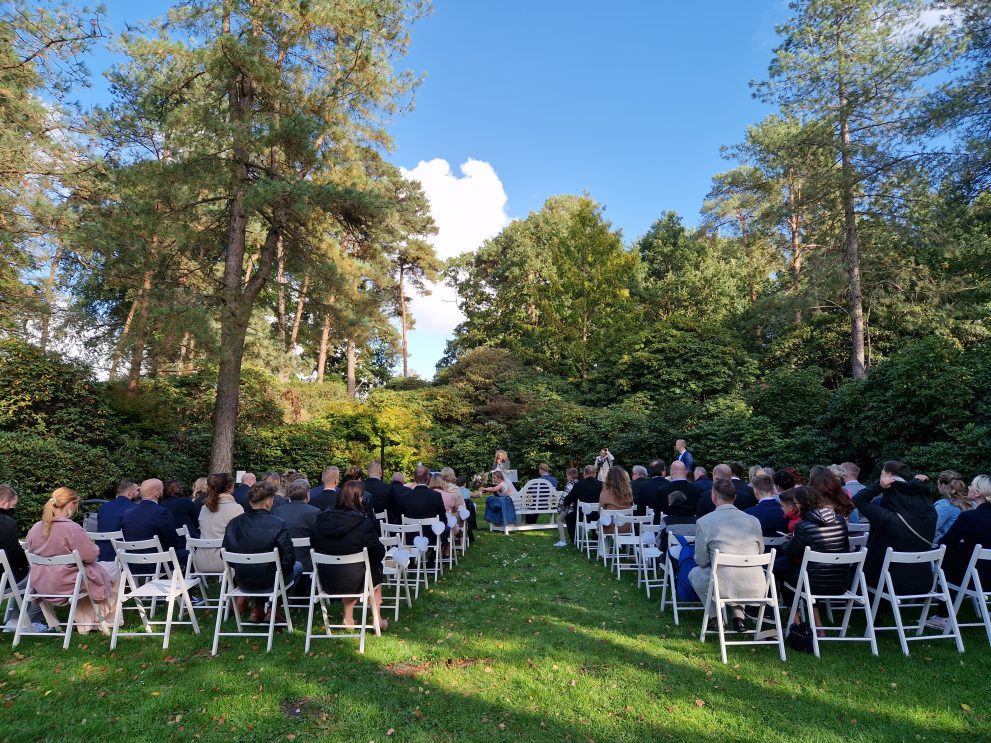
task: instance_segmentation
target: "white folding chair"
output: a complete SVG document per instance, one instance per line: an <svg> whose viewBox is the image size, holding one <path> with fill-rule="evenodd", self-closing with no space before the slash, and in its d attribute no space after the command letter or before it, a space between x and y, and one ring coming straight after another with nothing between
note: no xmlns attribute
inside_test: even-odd
<svg viewBox="0 0 991 743"><path fill-rule="evenodd" d="M426 551L429 546L429 542L424 545L426 538L422 536L422 529L415 525L399 525L384 523L382 529L382 536L396 536L409 554L414 566L413 574L414 580L414 598L418 598L421 581L428 588L427 576L424 565ZM409 578L409 570L407 567L406 574L407 581Z"/></svg>
<svg viewBox="0 0 991 743"><path fill-rule="evenodd" d="M650 599L650 592L652 588L661 588L665 585L667 576L665 571L666 565L662 559L663 553L659 545L665 527L661 524L646 523L641 526L636 549L636 556L639 569L637 579L638 590L642 585L646 590L647 598ZM659 564L661 569L659 576L658 571Z"/></svg>
<svg viewBox="0 0 991 743"><path fill-rule="evenodd" d="M217 655L220 636L243 637L267 637L267 652L271 652L276 625L285 626L292 633L292 622L289 610L287 590L278 549L263 553L234 553L222 548L221 555L225 568L222 578L215 630L211 655ZM267 632L244 631L244 624L237 606L237 598L251 599L264 598L270 605L270 615ZM240 588L236 582L235 565L264 565L272 564L274 568L273 584L270 590L252 590ZM237 628L237 632L222 632L222 623L228 607L233 610ZM278 608L281 603L285 617L284 622L276 622Z"/></svg>
<svg viewBox="0 0 991 743"><path fill-rule="evenodd" d="M16 615L19 621L20 614L24 612L25 608L22 592L19 588L11 566L4 550L0 548L0 624L3 624L3 618L9 614Z"/></svg>
<svg viewBox="0 0 991 743"><path fill-rule="evenodd" d="M616 518L620 516L633 516L633 507L626 509L600 509L599 518L597 559L601 559L604 565L608 567L613 555L613 548L614 538L617 532L609 530L614 524Z"/></svg>
<svg viewBox="0 0 991 743"><path fill-rule="evenodd" d="M347 555L328 555L311 551L312 561L314 568L307 622L304 652L309 653L312 639L359 639L359 652L363 654L364 650L368 609L372 609L372 628L377 636L381 635L378 613L374 606L374 590L367 548L361 552ZM363 591L355 594L330 594L323 589L320 577L320 566L339 566L354 564L364 564L364 576ZM351 626L330 621L327 604L328 600L342 600L351 598L361 602L361 622ZM320 606L325 634L313 634L313 621L314 609L316 605ZM333 630L348 630L348 632L333 632Z"/></svg>
<svg viewBox="0 0 991 743"><path fill-rule="evenodd" d="M876 631L893 630L897 632L903 654L909 656L908 642L919 640L943 639L954 638L959 653L965 651L954 612L949 612L947 629L936 634L925 632L930 605L934 599L943 601L945 606L950 607L952 603L941 564L945 551L945 545L937 549L918 552L895 552L891 547L887 548L876 589L869 589L873 595L872 616ZM900 594L896 592L890 571L891 565L912 565L919 571L927 571L933 576L929 591L917 594ZM921 612L914 636L907 636L902 616L902 608L921 608ZM881 626L877 624L882 601L887 601L893 614L895 626Z"/></svg>
<svg viewBox="0 0 991 743"><path fill-rule="evenodd" d="M677 579L678 571L675 564L680 558L682 546L678 540L679 536L689 544L695 544L695 535L677 534L668 531L668 547L664 563L664 573L666 580L662 588L661 611L664 612L669 591L676 626L680 623L679 611L702 611L706 608L701 601L695 602L679 602L677 595Z"/></svg>
<svg viewBox="0 0 991 743"><path fill-rule="evenodd" d="M643 526L650 523L647 516L635 516L631 514L615 513L613 517L613 524L615 528L615 533L610 535L612 547L610 571L615 573L619 580L623 571L640 573L639 549L640 545L640 531ZM628 532L621 531L627 524L630 528Z"/></svg>
<svg viewBox="0 0 991 743"><path fill-rule="evenodd" d="M598 552L599 544L599 521L590 518L590 514L597 513L599 509L597 503L589 503L577 502L575 545L578 549L584 551L588 559L592 559L592 552ZM593 539L592 533L596 534Z"/></svg>
<svg viewBox="0 0 991 743"><path fill-rule="evenodd" d="M309 604L309 600L308 595L296 595L290 596L290 608L307 608ZM302 549L310 550L311 546L309 537L295 537L291 539L295 551ZM304 571L301 576L312 579L312 567L308 570L305 569L306 562L301 561L304 566Z"/></svg>
<svg viewBox="0 0 991 743"><path fill-rule="evenodd" d="M116 542L122 541L124 539L122 530L118 530L116 531L94 532L87 532L88 537L97 544L97 546L102 548L101 542L111 542L111 546L116 554Z"/></svg>
<svg viewBox="0 0 991 743"><path fill-rule="evenodd" d="M704 607L700 639L703 643L707 636L710 607L714 606L722 663L727 664L726 648L730 645L778 645L780 660L785 661L786 656L777 591L773 574L773 567L776 551L772 548L770 552L757 555L733 555L714 550L711 564L712 572ZM764 590L762 595L722 598L719 586L720 569L760 569L764 577ZM726 637L724 617L726 609L729 605L740 606L755 605L759 607L753 639L744 639L728 641ZM771 611L774 627L774 638L768 637L763 630L765 611Z"/></svg>
<svg viewBox="0 0 991 743"><path fill-rule="evenodd" d="M459 510L458 515L461 521L461 529L456 547L460 550L462 557L466 554L470 541L468 531L468 524L471 514L470 510L466 506L462 506Z"/></svg>
<svg viewBox="0 0 991 743"><path fill-rule="evenodd" d="M952 614L957 617L956 621L958 628L983 626L987 635L989 643L991 643L991 616L989 610L989 602L991 602L991 586L984 588L978 571L979 563L984 562L991 563L991 549L986 549L981 545L976 545L970 561L959 586L952 584L947 584L950 589L957 594L952 608ZM961 623L958 618L961 605L966 598L970 598L974 605L974 610L981 622L969 622Z"/></svg>
<svg viewBox="0 0 991 743"><path fill-rule="evenodd" d="M118 559L121 566L121 575L118 585L118 594L110 646L111 650L115 649L118 637L163 636L163 649L168 649L171 631L174 625L190 625L195 633L199 635L199 626L188 590L199 583L197 579L185 577L173 547L166 552L144 553L129 553L123 550L118 550ZM133 601L143 624L144 632L122 632L121 627L126 601ZM143 601L159 599L166 601L166 615L164 620L153 621ZM139 583L131 569L132 565L154 566L153 578ZM189 621L182 621L183 612L188 612ZM153 629L158 626L164 627L160 633ZM178 608L178 619L172 619Z"/></svg>
<svg viewBox="0 0 991 743"><path fill-rule="evenodd" d="M426 577L432 572L434 582L437 582L442 574L444 562L442 558L443 536L446 527L437 516L421 519L411 518L404 515L401 522L405 526L418 526L422 528L429 527L434 536L432 547L434 551L434 557L432 566L428 563L424 565L425 587L427 587ZM426 549L421 547L421 560L425 560Z"/></svg>
<svg viewBox="0 0 991 743"><path fill-rule="evenodd" d="M851 552L865 551L868 538L867 533L858 533L860 534L850 535L848 539Z"/></svg>
<svg viewBox="0 0 991 743"><path fill-rule="evenodd" d="M223 570L217 571L200 570L197 566L197 553L201 550L215 550L219 552L223 544L223 539L205 539L189 537L187 541L188 556L185 574L187 578L196 580L202 599L202 608L215 608L220 607L219 599L211 599L209 592L209 582L212 578L217 581L218 585L223 575Z"/></svg>
<svg viewBox="0 0 991 743"><path fill-rule="evenodd" d="M22 599L22 605L26 607L31 602L68 603L69 607L65 630L62 634L64 650L68 648L71 640L77 607L80 600L85 600L91 603L97 620L102 623L104 619L98 605L92 601L89 595L84 565L77 550L73 550L71 554L47 557L26 553L27 559L32 567L57 566L75 566L76 574L72 590L67 593L46 593L38 591L33 585L30 573ZM22 610L19 615L12 645L16 647L23 636L59 637L60 633L50 632L37 632L32 629L27 610ZM59 624L50 622L50 628L55 629Z"/></svg>
<svg viewBox="0 0 991 743"><path fill-rule="evenodd" d="M780 536L770 537L764 536L763 541L764 547L766 551L772 548L777 549L785 545L788 541L788 537L784 536Z"/></svg>
<svg viewBox="0 0 991 743"><path fill-rule="evenodd" d="M823 641L869 641L873 656L878 654L868 589L863 572L866 551L838 553L827 553L817 552L806 546L796 586L792 587L794 595L790 616L797 616L800 610L806 617L810 625L814 655L820 656L819 643ZM852 574L847 580L849 587L839 594L813 593L809 565L822 567L844 566L848 572L852 570ZM828 606L843 603L844 612L842 622L838 627L817 625L814 609L817 604ZM851 616L854 609L862 610L865 616L866 631L863 636L847 636ZM817 636L820 629L825 633L824 637ZM828 635L837 632L836 636Z"/></svg>
<svg viewBox="0 0 991 743"><path fill-rule="evenodd" d="M398 620L400 606L404 599L407 606L412 608L412 601L409 584L408 569L411 558L410 553L402 543L400 537L379 537L386 550L386 554L383 560L382 610L390 609L394 610L394 619Z"/></svg>

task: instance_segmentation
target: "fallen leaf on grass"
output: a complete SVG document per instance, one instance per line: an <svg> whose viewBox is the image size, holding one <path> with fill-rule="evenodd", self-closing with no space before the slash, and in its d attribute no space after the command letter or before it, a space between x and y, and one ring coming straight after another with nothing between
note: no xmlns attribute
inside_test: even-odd
<svg viewBox="0 0 991 743"><path fill-rule="evenodd" d="M964 713L968 713L972 711L972 709L969 705L965 703L961 703L961 708Z"/></svg>
<svg viewBox="0 0 991 743"><path fill-rule="evenodd" d="M697 707L704 707L705 705L705 701L700 698L696 698L694 701L694 705Z"/></svg>

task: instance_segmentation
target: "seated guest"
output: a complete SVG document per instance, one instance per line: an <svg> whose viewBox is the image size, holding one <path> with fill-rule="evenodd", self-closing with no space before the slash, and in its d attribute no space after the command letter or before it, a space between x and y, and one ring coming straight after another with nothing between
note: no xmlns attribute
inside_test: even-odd
<svg viewBox="0 0 991 743"><path fill-rule="evenodd" d="M860 514L871 523L864 572L868 585L877 586L886 550L890 545L895 551L916 552L931 549L936 525L936 512L925 483L913 478L913 472L904 464L897 461L889 461L884 464L879 481L862 489L854 496L853 501ZM919 570L909 563L891 566L891 576L897 593L920 594L931 590L932 576L928 570ZM881 496L876 504L873 499Z"/></svg>
<svg viewBox="0 0 991 743"><path fill-rule="evenodd" d="M441 469L440 474L444 480L446 489L453 498L455 506L453 512L458 518L458 523L462 528L466 528L473 515L474 504L471 503L470 492L465 488L460 487L457 483L458 479L454 470L450 467L445 467ZM460 512L463 507L469 510L469 516L467 520L460 517Z"/></svg>
<svg viewBox="0 0 991 743"><path fill-rule="evenodd" d="M242 506L236 502L233 493L235 479L228 473L214 473L207 478L207 489L204 501L204 506L199 515L199 524L201 539L222 540L225 536L227 524L234 518L245 512ZM198 571L206 573L221 573L224 568L219 549L198 549L194 554L194 565Z"/></svg>
<svg viewBox="0 0 991 743"><path fill-rule="evenodd" d="M680 461L671 462L669 480L658 488L656 495L655 502L652 506L654 510L654 523L659 525L662 512L666 514L670 509L670 494L676 491L680 492L685 496L686 504L679 507L684 511L690 509L692 514L695 514L699 501L703 496L703 491L687 480L687 471L684 464Z"/></svg>
<svg viewBox="0 0 991 743"><path fill-rule="evenodd" d="M381 463L376 460L372 460L368 466L368 474L364 482L364 490L371 494L371 498L373 513L387 512L390 508L391 502L392 491L389 485L383 481L382 477L383 473Z"/></svg>
<svg viewBox="0 0 991 743"><path fill-rule="evenodd" d="M630 471L630 475L633 494L635 504L640 502L638 499L638 493L642 485L648 478L648 470L642 465L634 465Z"/></svg>
<svg viewBox="0 0 991 743"><path fill-rule="evenodd" d="M194 482L192 488L191 497L194 503L199 506L202 506L205 500L207 491L207 477L199 477Z"/></svg>
<svg viewBox="0 0 991 743"><path fill-rule="evenodd" d="M751 483L758 501L757 505L746 510L747 513L757 518L761 523L763 535L767 537L776 537L787 533L788 527L788 520L785 516L781 505L774 493L774 484L772 479L764 474L758 474Z"/></svg>
<svg viewBox="0 0 991 743"><path fill-rule="evenodd" d="M388 623L381 615L381 586L383 579L383 562L385 550L374 527L364 511L362 483L354 480L343 483L334 508L319 513L314 523L311 541L314 552L331 555L345 555L358 553L367 548L372 584L374 588L374 611L378 614L381 630L387 629ZM328 594L360 594L364 588L365 572L363 566L357 565L321 566L319 575L322 589ZM355 626L353 614L356 598L343 599L343 625Z"/></svg>
<svg viewBox="0 0 991 743"><path fill-rule="evenodd" d="M273 502L273 508L283 504L287 501L284 492L283 475L277 472L269 472L264 475L262 482L269 484L274 490ZM244 508L246 513L253 508L250 504L249 499L249 507Z"/></svg>
<svg viewBox="0 0 991 743"><path fill-rule="evenodd" d="M459 507L457 501L456 488L452 491L441 473L437 472L430 474L430 478L428 482L428 487L441 495L445 509L445 523L447 523L447 516L454 515L460 522L451 529L451 535L456 536L461 533L460 519L458 515Z"/></svg>
<svg viewBox="0 0 991 743"><path fill-rule="evenodd" d="M791 488L778 495L779 502L782 508L783 514L788 523L787 530L788 533L793 533L801 518L800 510L795 495L796 488Z"/></svg>
<svg viewBox="0 0 991 743"><path fill-rule="evenodd" d="M853 462L845 462L840 465L843 469L843 488L851 497L861 490L865 486L859 482L860 467Z"/></svg>
<svg viewBox="0 0 991 743"><path fill-rule="evenodd" d="M632 489L630 479L625 470L621 467L614 465L609 468L600 495L599 500L600 520L603 511L632 509L633 505ZM612 534L617 532L616 524L603 527L603 532ZM624 534L632 532L632 524L624 524L619 531Z"/></svg>
<svg viewBox="0 0 991 743"><path fill-rule="evenodd" d="M199 514L201 507L193 502L191 498L185 496L183 492L183 484L177 480L171 480L165 483L161 505L170 511L177 528L186 527L191 537L199 538ZM180 537L180 548L185 548L185 539Z"/></svg>
<svg viewBox="0 0 991 743"><path fill-rule="evenodd" d="M242 476L241 482L233 489L233 495L237 503L242 506L242 510L248 510L250 506L247 498L247 494L251 486L256 483L256 475L251 472L245 472Z"/></svg>
<svg viewBox="0 0 991 743"><path fill-rule="evenodd" d="M405 477L403 473L399 471L395 471L392 475L390 486L391 491L390 506L388 510L388 521L392 524L397 524L401 523L401 519L398 509L397 504L400 499L411 491L411 488L407 487L405 483Z"/></svg>
<svg viewBox="0 0 991 743"><path fill-rule="evenodd" d="M648 464L648 472L649 478L639 482L634 494L635 514L639 516L646 515L646 509L649 508L653 510L656 518L659 511L657 495L658 491L668 483L665 477L666 467L664 460L654 459Z"/></svg>
<svg viewBox="0 0 991 743"><path fill-rule="evenodd" d="M99 562L99 549L80 525L73 521L78 509L79 498L75 491L62 487L55 490L43 509L42 520L34 524L28 532L24 546L26 551L38 556L49 557L68 555L77 550L84 567L87 591L96 608L95 613L90 601L78 601L75 617L76 627L84 634L95 628L108 635L110 631L106 619L113 616L116 605L116 582L120 576L116 561ZM73 565L32 565L29 570L32 589L40 593L72 593L77 576L77 568ZM43 600L40 605L49 626L56 626L58 622L50 606L67 604L67 600Z"/></svg>
<svg viewBox="0 0 991 743"><path fill-rule="evenodd" d="M328 510L334 508L340 479L340 472L338 467L334 466L326 467L321 475L322 487L314 497L312 489L310 497L309 504L320 510Z"/></svg>
<svg viewBox="0 0 991 743"><path fill-rule="evenodd" d="M772 478L774 485L774 494L780 496L782 493L795 487L795 480L791 473L786 469L781 469L776 471Z"/></svg>
<svg viewBox="0 0 991 743"><path fill-rule="evenodd" d="M593 503L598 504L603 484L596 477L596 467L592 465L586 465L583 471L583 479L577 482L565 498L563 504L566 509L575 506L574 510L568 517L566 521L569 534L572 542L574 539L577 517L577 503ZM594 520L598 518L598 510L589 514L588 520Z"/></svg>
<svg viewBox="0 0 991 743"><path fill-rule="evenodd" d="M446 511L442 495L429 487L430 475L429 469L423 465L419 465L414 472L414 479L415 487L397 499L397 512L401 522L403 516L414 519L426 519L436 516L445 527L445 542L449 531L447 524ZM422 532L433 544L435 540L435 536L430 526L424 526ZM494 474L502 478L501 470Z"/></svg>
<svg viewBox="0 0 991 743"><path fill-rule="evenodd" d="M310 490L309 482L304 479L297 479L287 489L288 502L272 510L273 515L286 521L289 532L290 539L303 538L310 538L316 517L321 511L317 508L309 504ZM295 548L295 559L303 565L303 570L307 572L311 571L312 567L309 547Z"/></svg>
<svg viewBox="0 0 991 743"><path fill-rule="evenodd" d="M17 492L7 485L0 485L0 549L6 554L12 573L8 578L23 592L26 586L30 566L23 548L18 539L19 533L15 515L18 496ZM29 619L33 625L33 631L46 631L47 627L42 610L33 601L27 608ZM8 601L6 614L0 621L7 629L11 629L8 622L12 625L14 621L11 617L16 606L15 601Z"/></svg>
<svg viewBox="0 0 991 743"><path fill-rule="evenodd" d="M547 480L551 485L554 490L558 490L558 483L557 479L550 475L550 468L548 464L543 462L538 465L539 479Z"/></svg>
<svg viewBox="0 0 991 743"><path fill-rule="evenodd" d="M810 470L809 486L817 490L823 496L824 502L840 516L845 519L849 518L854 509L854 504L843 488L840 478L828 468L817 464Z"/></svg>
<svg viewBox="0 0 991 743"><path fill-rule="evenodd" d="M123 518L126 512L135 507L140 497L138 485L132 480L124 479L119 482L117 488L117 497L113 500L101 505L97 513L98 531L103 532L113 532L120 531ZM114 562L116 558L116 552L110 541L101 541L99 545L101 562Z"/></svg>
<svg viewBox="0 0 991 743"><path fill-rule="evenodd" d="M141 499L136 507L126 513L122 522L123 537L127 541L135 541L148 540L157 537L163 551L174 548L181 564L185 564L188 553L180 544L180 539L176 531L176 525L171 512L159 504L164 488L161 480L153 478L142 482L140 487ZM151 572L153 566L140 566L134 565L131 572Z"/></svg>
<svg viewBox="0 0 991 743"><path fill-rule="evenodd" d="M692 481L701 492L703 497L708 498L712 487L712 481L705 467L698 466L694 468L694 477Z"/></svg>
<svg viewBox="0 0 991 743"><path fill-rule="evenodd" d="M729 479L715 479L711 497L714 504L714 510L698 519L696 524L695 557L697 564L690 572L689 579L699 597L705 602L712 576L712 557L716 550L729 555L761 555L764 550L760 521L734 506L738 491ZM745 568L723 568L719 573L720 585L720 598L728 599L764 596L766 589L765 573L761 567ZM731 605L734 629L738 632L745 631L743 607ZM710 617L715 615L715 602L709 607Z"/></svg>
<svg viewBox="0 0 991 743"><path fill-rule="evenodd" d="M719 480L727 480L737 489L738 499L740 491L736 487L740 480L733 480L733 471L729 464L721 463L715 466L712 471L712 485L710 486L709 497L700 497L697 505L696 516L700 517L709 513L715 510L714 502L711 496L712 489Z"/></svg>
<svg viewBox="0 0 991 743"><path fill-rule="evenodd" d="M558 500L558 511L557 522L559 534L559 541L553 546L558 547L566 547L569 543L567 537L567 527L566 522L568 517L574 510L574 504L569 507L565 505L567 497L578 481L579 473L577 468L571 467L566 470L566 475L567 481Z"/></svg>
<svg viewBox="0 0 991 743"><path fill-rule="evenodd" d="M737 497L735 505L738 509L745 510L753 506L757 503L752 487L743 481L745 471L742 462L737 461L729 464L731 472L731 479L737 492Z"/></svg>
<svg viewBox="0 0 991 743"><path fill-rule="evenodd" d="M847 524L842 517L838 516L818 491L810 487L800 487L793 492L802 518L795 527L793 538L781 549L782 553L775 561L774 572L782 587L786 584L796 585L806 546L814 551L826 553L847 553L850 549ZM848 565L834 565L810 564L808 571L812 593L841 595L851 588L851 573ZM791 606L794 593L788 591L784 594L786 605ZM814 609L817 626L822 624L818 604ZM795 623L798 617L793 615L788 623Z"/></svg>
<svg viewBox="0 0 991 743"><path fill-rule="evenodd" d="M254 554L269 553L274 549L278 550L282 572L287 588L294 584L302 574L302 564L295 560L295 553L286 522L271 513L275 497L275 488L267 481L253 485L248 494L251 509L234 518L228 523L223 542L223 548L229 552ZM243 564L234 566L234 572L238 587L250 591L271 591L275 577L275 568L270 564ZM250 617L251 622L266 622L265 598L257 598ZM246 602L239 602L239 610L243 611ZM276 621L282 621L277 612Z"/></svg>
<svg viewBox="0 0 991 743"><path fill-rule="evenodd" d="M345 472L343 479L345 483L349 481L359 481L362 486L363 496L365 503L365 507L364 511L367 515L375 523L376 529L378 527L373 506L372 494L363 488L365 479L363 471L360 465L351 465Z"/></svg>
<svg viewBox="0 0 991 743"><path fill-rule="evenodd" d="M466 507L470 514L466 523L469 538L472 538L473 533L477 530L477 509L475 504L472 499L471 491L466 487L467 479L463 476L458 476L455 481L458 487Z"/></svg>
<svg viewBox="0 0 991 743"><path fill-rule="evenodd" d="M991 475L977 475L968 488L968 500L976 506L962 512L941 540L946 549L942 567L948 583L960 586L976 546L981 545L986 548L991 544ZM949 608L940 603L931 617L926 621L927 626L939 629L946 629ZM991 568L986 561L979 561L977 570L983 589L987 592L991 586Z"/></svg>
<svg viewBox="0 0 991 743"><path fill-rule="evenodd" d="M940 497L934 504L937 515L935 542L939 542L948 531L961 513L972 508L972 501L968 498L969 492L968 487L958 472L951 470L947 470L940 473L937 482L937 487Z"/></svg>

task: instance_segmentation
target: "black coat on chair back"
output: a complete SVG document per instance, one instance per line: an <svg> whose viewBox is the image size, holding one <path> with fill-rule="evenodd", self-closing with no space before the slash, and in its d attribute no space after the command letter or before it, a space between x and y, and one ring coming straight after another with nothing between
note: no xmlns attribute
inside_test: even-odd
<svg viewBox="0 0 991 743"><path fill-rule="evenodd" d="M382 561L385 555L385 548L380 541L374 525L363 513L333 509L319 513L316 519L311 537L311 545L315 552L330 555L345 555L358 553L367 547L369 556L373 585L381 585L383 578ZM335 566L318 566L322 590L331 594L357 594L363 591L364 569L361 564Z"/></svg>

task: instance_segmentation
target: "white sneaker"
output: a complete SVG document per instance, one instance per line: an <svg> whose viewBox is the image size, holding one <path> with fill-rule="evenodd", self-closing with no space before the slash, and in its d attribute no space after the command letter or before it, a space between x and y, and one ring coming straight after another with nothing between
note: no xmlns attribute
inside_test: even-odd
<svg viewBox="0 0 991 743"><path fill-rule="evenodd" d="M32 631L40 633L46 633L51 631L51 629L46 623L40 622L32 622Z"/></svg>
<svg viewBox="0 0 991 743"><path fill-rule="evenodd" d="M948 618L933 615L929 617L925 622L925 626L929 628L945 631L949 627Z"/></svg>
<svg viewBox="0 0 991 743"><path fill-rule="evenodd" d="M554 546L559 548L568 546L568 543L565 541L559 541L554 544Z"/></svg>
<svg viewBox="0 0 991 743"><path fill-rule="evenodd" d="M17 618L11 618L4 624L2 628L4 632L15 632L17 627Z"/></svg>

